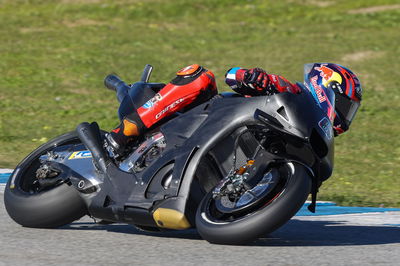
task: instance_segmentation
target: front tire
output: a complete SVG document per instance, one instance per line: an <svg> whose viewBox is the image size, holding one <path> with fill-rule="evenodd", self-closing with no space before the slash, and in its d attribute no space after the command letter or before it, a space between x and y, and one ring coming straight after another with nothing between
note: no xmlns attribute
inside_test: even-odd
<svg viewBox="0 0 400 266"><path fill-rule="evenodd" d="M215 214L215 201L212 195L212 191L208 192L200 204L196 214L196 226L199 233L204 239L212 243L219 244L244 244L255 240L261 236L271 232L275 230L284 224L294 216L304 203L311 189L311 180L310 175L305 167L297 163L288 163L281 166L286 170L287 175L284 179L284 184L281 189L273 191L274 195L269 196L268 200L249 212L235 217L226 217L222 218Z"/></svg>
<svg viewBox="0 0 400 266"><path fill-rule="evenodd" d="M40 165L39 158L42 155L60 145L81 143L75 132L70 132L54 139L42 145L26 157L16 168L7 183L4 194L4 201L7 212L12 219L19 224L26 227L43 228L53 228L68 224L78 219L87 214L87 208L79 194L73 187L64 183L43 191L34 191L29 188L35 178L35 172Z"/></svg>

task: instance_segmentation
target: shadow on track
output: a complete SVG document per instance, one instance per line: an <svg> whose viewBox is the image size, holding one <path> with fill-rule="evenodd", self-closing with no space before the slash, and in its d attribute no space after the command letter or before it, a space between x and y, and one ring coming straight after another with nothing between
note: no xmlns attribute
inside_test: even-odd
<svg viewBox="0 0 400 266"><path fill-rule="evenodd" d="M361 226L344 224L340 222L322 221L305 221L291 220L284 226L265 238L261 238L252 244L258 246L328 246L359 245L370 245L385 244L400 243L400 232L399 227L385 226Z"/></svg>
<svg viewBox="0 0 400 266"><path fill-rule="evenodd" d="M347 225L339 222L323 221L306 221L292 220L276 231L248 245L251 246L332 246L355 245L370 245L385 244L400 243L400 231L399 227L383 226L357 226ZM74 230L104 230L118 233L153 236L153 237L201 240L196 230L192 229L180 231L168 230L160 232L149 232L140 230L130 225L124 224L113 224L105 225L87 222L77 222L70 225L62 227L59 229Z"/></svg>
<svg viewBox="0 0 400 266"><path fill-rule="evenodd" d="M59 228L57 229L78 230L105 230L110 232L119 233L139 235L144 235L157 237L168 238L186 239L197 240L203 240L199 235L195 229L181 230L164 230L155 232L142 230L135 227L131 225L125 224L116 223L110 224L100 224L92 222L79 222L79 221Z"/></svg>

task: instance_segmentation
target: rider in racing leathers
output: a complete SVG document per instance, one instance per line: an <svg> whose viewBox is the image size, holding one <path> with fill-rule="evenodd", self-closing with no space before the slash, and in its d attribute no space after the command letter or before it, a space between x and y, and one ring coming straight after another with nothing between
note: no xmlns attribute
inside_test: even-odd
<svg viewBox="0 0 400 266"><path fill-rule="evenodd" d="M214 74L210 71L198 65L192 65L182 69L177 72L177 76L169 83L156 92L152 93L152 97L137 97L139 98L146 98L138 101L134 106L121 120L121 124L109 133L106 137L115 154L119 156L123 155L125 151L125 147L128 142L145 132L154 125L178 111L185 111L208 100L218 93L217 91ZM317 73L321 73L321 77L328 79L335 73L339 72L342 78L334 80L329 80L329 85L327 82L327 89L333 89L335 93L340 95L336 101L333 125L334 126L335 136L347 130L352 120L361 100L361 87L357 78L350 70L335 64L322 64ZM297 93L301 93L302 89L299 85L293 84L283 77L278 75L268 74L263 69L259 68L244 69L236 67L228 70L226 74L226 78L225 82L235 91L243 95L248 96L270 95L283 92ZM354 90L349 91L350 84ZM342 111L340 106L344 106ZM348 106L356 106L351 108ZM130 99L134 101L137 99Z"/></svg>

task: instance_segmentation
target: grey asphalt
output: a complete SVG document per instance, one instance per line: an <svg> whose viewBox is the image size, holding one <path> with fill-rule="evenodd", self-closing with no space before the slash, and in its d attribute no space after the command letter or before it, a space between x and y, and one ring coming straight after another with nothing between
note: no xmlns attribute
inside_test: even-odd
<svg viewBox="0 0 400 266"><path fill-rule="evenodd" d="M3 202L3 196L0 192L0 265L400 265L400 227L395 225L391 226L346 221L346 215L337 219L326 217L297 217L278 230L250 245L240 246L213 245L201 239L195 230L175 231L160 233L149 233L140 231L129 225L121 224L102 225L96 224L90 218L86 217L70 225L57 229L36 229L24 228L13 222L7 215ZM387 214L397 220L400 216L398 211L395 216Z"/></svg>

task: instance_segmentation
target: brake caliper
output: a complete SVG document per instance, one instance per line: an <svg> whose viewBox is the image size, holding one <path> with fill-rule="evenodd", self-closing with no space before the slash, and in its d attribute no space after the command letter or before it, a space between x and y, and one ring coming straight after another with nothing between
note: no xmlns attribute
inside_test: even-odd
<svg viewBox="0 0 400 266"><path fill-rule="evenodd" d="M45 163L43 163L36 171L36 176L37 180L34 181L33 184L38 186L42 189L48 187L54 186L62 182L62 178L56 178L60 173L60 171L49 165Z"/></svg>
<svg viewBox="0 0 400 266"><path fill-rule="evenodd" d="M247 171L249 167L253 165L254 160L248 160L247 163L236 170L231 172L227 177L225 177L213 191L213 198L215 199L227 196L231 199L235 199L238 198L246 192L249 188L246 182L248 178L249 174Z"/></svg>
<svg viewBox="0 0 400 266"><path fill-rule="evenodd" d="M39 179L51 178L57 176L59 173L54 169L48 165L47 164L43 164L37 169L36 174L36 178Z"/></svg>

